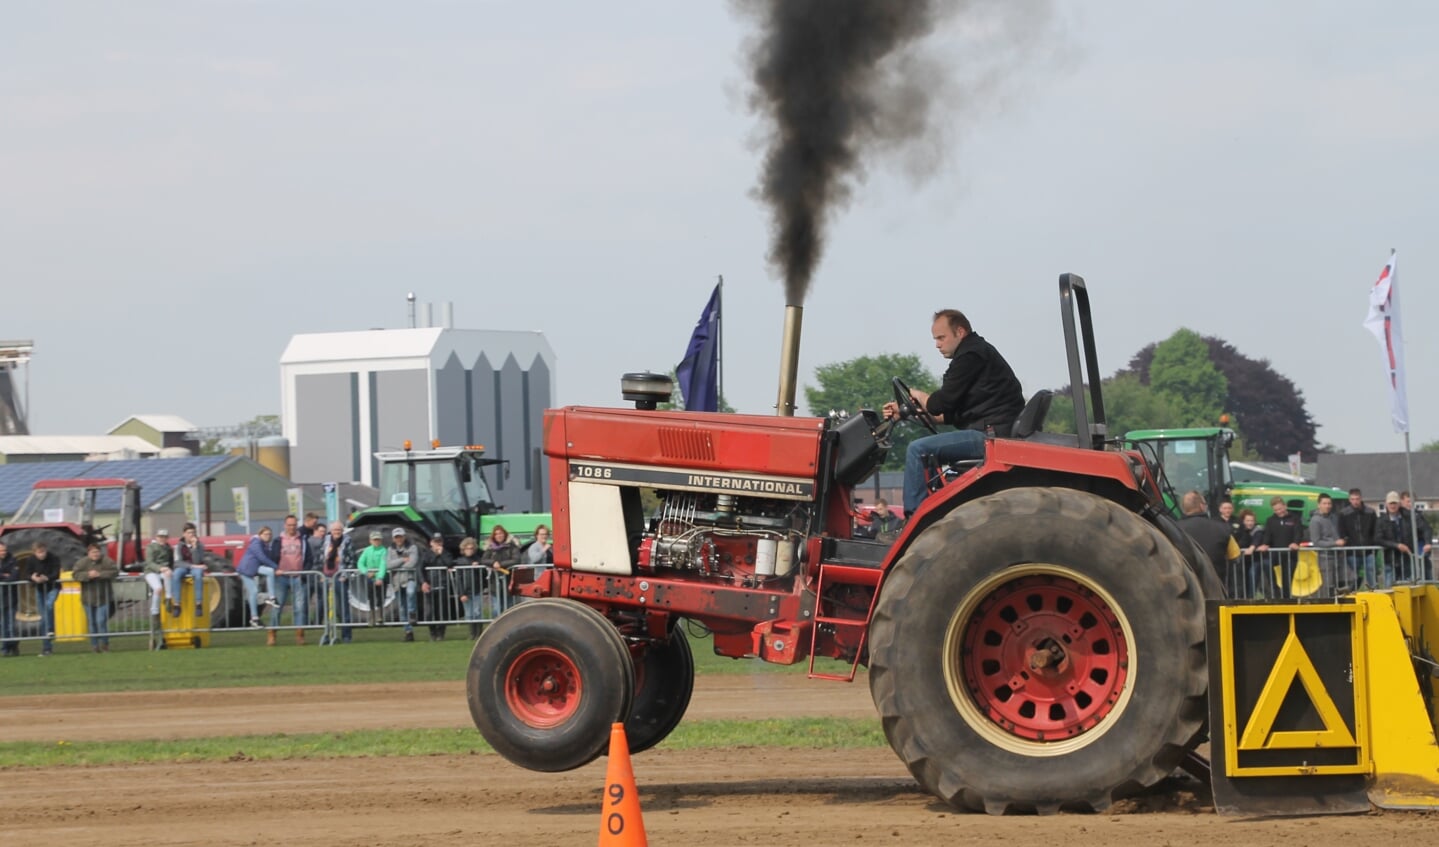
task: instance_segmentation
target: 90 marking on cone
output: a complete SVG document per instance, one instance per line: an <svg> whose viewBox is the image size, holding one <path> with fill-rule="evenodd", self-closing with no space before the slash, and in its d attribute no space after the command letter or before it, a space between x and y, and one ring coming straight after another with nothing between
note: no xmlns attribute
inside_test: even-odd
<svg viewBox="0 0 1439 847"><path fill-rule="evenodd" d="M626 823L622 810L616 810L608 812L605 822L606 831L611 835L620 835L625 831ZM624 786L619 783L610 783L607 788L607 793L610 799L609 806L618 806L623 802L625 795Z"/></svg>

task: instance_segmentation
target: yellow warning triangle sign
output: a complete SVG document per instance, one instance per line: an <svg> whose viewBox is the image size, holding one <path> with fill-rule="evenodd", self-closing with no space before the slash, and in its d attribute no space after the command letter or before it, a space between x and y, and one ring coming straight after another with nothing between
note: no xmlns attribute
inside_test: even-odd
<svg viewBox="0 0 1439 847"><path fill-rule="evenodd" d="M1320 678L1316 667L1299 640L1291 617L1289 634L1265 683L1255 707L1239 741L1239 750L1258 750L1351 747L1359 746ZM1321 730L1274 731L1274 721L1296 678L1301 683L1324 726Z"/></svg>

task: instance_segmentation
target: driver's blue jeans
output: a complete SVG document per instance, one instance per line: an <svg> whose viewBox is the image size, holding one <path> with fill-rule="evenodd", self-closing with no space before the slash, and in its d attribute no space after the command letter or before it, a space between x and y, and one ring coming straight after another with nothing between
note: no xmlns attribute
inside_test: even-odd
<svg viewBox="0 0 1439 847"><path fill-rule="evenodd" d="M928 436L914 440L908 446L905 459L903 505L907 517L917 510L928 492L926 481L926 468L961 460L983 458L985 454L985 434L975 430L956 430Z"/></svg>

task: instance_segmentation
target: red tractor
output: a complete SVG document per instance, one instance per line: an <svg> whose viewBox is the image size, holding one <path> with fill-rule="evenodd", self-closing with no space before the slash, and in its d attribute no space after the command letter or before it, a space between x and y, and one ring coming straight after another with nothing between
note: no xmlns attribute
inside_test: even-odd
<svg viewBox="0 0 1439 847"><path fill-rule="evenodd" d="M1206 716L1205 598L1223 594L1204 555L1166 514L1152 470L1139 455L1107 444L1087 292L1079 276L1059 279L1078 437L1040 432L1050 394L1042 392L1024 409L1012 438L988 440L984 459L935 471L934 490L893 542L853 539L852 491L885 460L890 426L870 410L842 420L655 411L669 389L631 375L624 385L635 410L571 407L547 411L543 439L552 482L554 568L513 572L512 593L528 598L497 619L476 643L466 679L470 713L485 739L507 759L526 768L555 772L582 766L604 752L611 722L624 722L633 752L659 744L681 720L692 693L693 660L681 618L705 627L718 654L788 664L807 660L812 678L851 681L862 663L889 743L924 788L951 804L991 812L1099 809L1168 775L1204 737ZM816 673L816 656L846 661L847 673ZM896 380L896 401L911 407L907 390ZM1083 335L1083 359L1076 339L1075 312Z"/></svg>
<svg viewBox="0 0 1439 847"><path fill-rule="evenodd" d="M66 571L83 556L89 543L102 543L108 556L119 564L123 572L138 572L144 560L146 541L140 532L141 488L137 481L117 478L42 479L34 484L32 491L7 525L0 526L0 539L24 569L36 542L44 542ZM208 579L206 591L212 627L240 626L244 616L243 593L234 579ZM248 538L244 536L215 536L201 538L207 552L206 563L211 572L232 572ZM96 525L96 516L104 514L115 514L115 524ZM38 620L33 609L21 608L21 622Z"/></svg>

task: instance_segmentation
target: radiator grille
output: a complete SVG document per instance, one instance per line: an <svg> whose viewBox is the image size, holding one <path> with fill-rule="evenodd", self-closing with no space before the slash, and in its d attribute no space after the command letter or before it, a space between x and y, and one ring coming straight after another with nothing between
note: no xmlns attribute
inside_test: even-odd
<svg viewBox="0 0 1439 847"><path fill-rule="evenodd" d="M715 456L712 433L706 430L666 427L661 427L658 431L658 436L661 455L666 458L705 462L714 462Z"/></svg>

